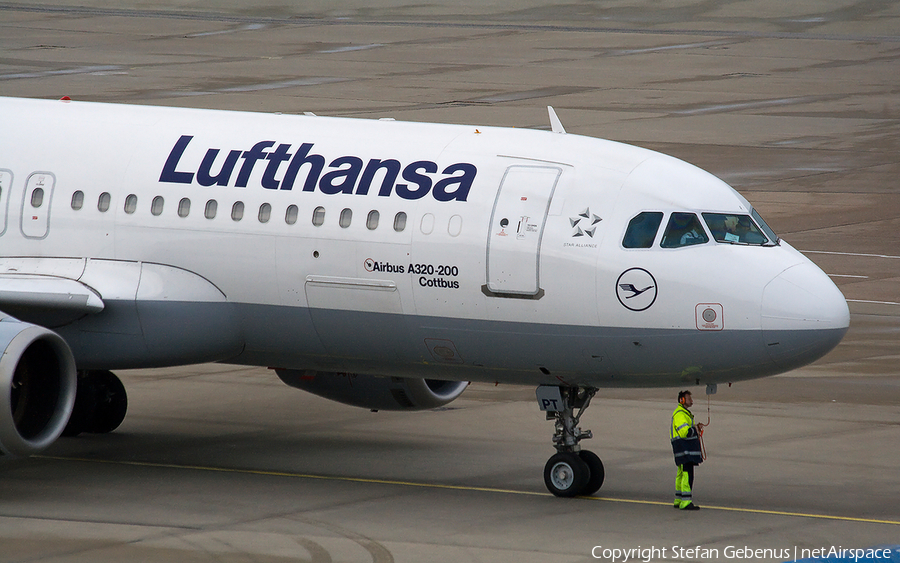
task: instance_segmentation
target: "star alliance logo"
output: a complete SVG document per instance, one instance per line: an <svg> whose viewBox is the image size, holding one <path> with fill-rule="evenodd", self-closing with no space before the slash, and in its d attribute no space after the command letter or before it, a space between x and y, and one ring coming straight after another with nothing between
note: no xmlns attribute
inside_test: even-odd
<svg viewBox="0 0 900 563"><path fill-rule="evenodd" d="M586 235L593 238L597 227L595 226L603 219L598 216L590 212L589 208L587 208L575 217L569 217L570 225L573 229L572 237L581 237Z"/></svg>

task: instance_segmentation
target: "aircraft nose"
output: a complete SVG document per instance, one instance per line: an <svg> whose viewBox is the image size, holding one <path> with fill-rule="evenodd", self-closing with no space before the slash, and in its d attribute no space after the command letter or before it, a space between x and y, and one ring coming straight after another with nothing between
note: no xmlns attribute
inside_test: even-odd
<svg viewBox="0 0 900 563"><path fill-rule="evenodd" d="M842 339L849 327L849 308L843 295L827 275L810 261L789 267L767 284L763 291L761 314L761 323L766 345L773 361L783 369L792 369L814 361L831 351Z"/></svg>

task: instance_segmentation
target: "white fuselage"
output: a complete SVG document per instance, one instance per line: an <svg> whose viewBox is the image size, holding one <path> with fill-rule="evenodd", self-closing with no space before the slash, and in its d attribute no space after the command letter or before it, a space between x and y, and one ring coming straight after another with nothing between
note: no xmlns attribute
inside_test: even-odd
<svg viewBox="0 0 900 563"><path fill-rule="evenodd" d="M34 298L18 310L0 290L0 309L52 328L67 341L80 368L105 369L219 361L288 368L511 383L604 386L673 386L688 382L716 383L770 375L813 361L838 344L849 324L846 302L828 277L787 243L741 244L718 242L708 223L702 223L708 242L665 248L663 238L673 213L751 215L750 204L729 186L698 168L652 151L582 136L516 129L0 98L5 124L0 153L0 280L35 280L64 295L83 294L85 304L40 315ZM643 211L663 217L650 246L626 248L623 242L632 220Z"/></svg>

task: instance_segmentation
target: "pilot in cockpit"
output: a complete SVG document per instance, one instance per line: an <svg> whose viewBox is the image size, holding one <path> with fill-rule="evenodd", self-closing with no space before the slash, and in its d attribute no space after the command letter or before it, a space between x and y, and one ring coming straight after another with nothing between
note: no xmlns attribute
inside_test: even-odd
<svg viewBox="0 0 900 563"><path fill-rule="evenodd" d="M723 240L730 242L738 242L742 239L739 233L739 228L741 227L738 216L734 215L726 215L724 221L724 229ZM745 227L740 230L746 233L748 229Z"/></svg>
<svg viewBox="0 0 900 563"><path fill-rule="evenodd" d="M675 248L708 242L708 238L694 213L672 213L672 214L661 244L662 248Z"/></svg>

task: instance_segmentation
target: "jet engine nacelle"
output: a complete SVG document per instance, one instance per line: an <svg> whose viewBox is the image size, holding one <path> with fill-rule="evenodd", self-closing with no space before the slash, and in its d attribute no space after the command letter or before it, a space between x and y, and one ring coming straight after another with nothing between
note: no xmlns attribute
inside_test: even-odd
<svg viewBox="0 0 900 563"><path fill-rule="evenodd" d="M73 408L76 392L76 367L74 357L67 343L57 334L45 328L0 315L0 432L0 453L16 456L28 456L44 450L58 438L65 427Z"/></svg>
<svg viewBox="0 0 900 563"><path fill-rule="evenodd" d="M275 371L281 380L288 385L337 402L373 410L389 410L402 411L425 410L443 406L458 398L468 385L468 382L449 381L376 376L361 374L322 372L307 370L279 370Z"/></svg>

